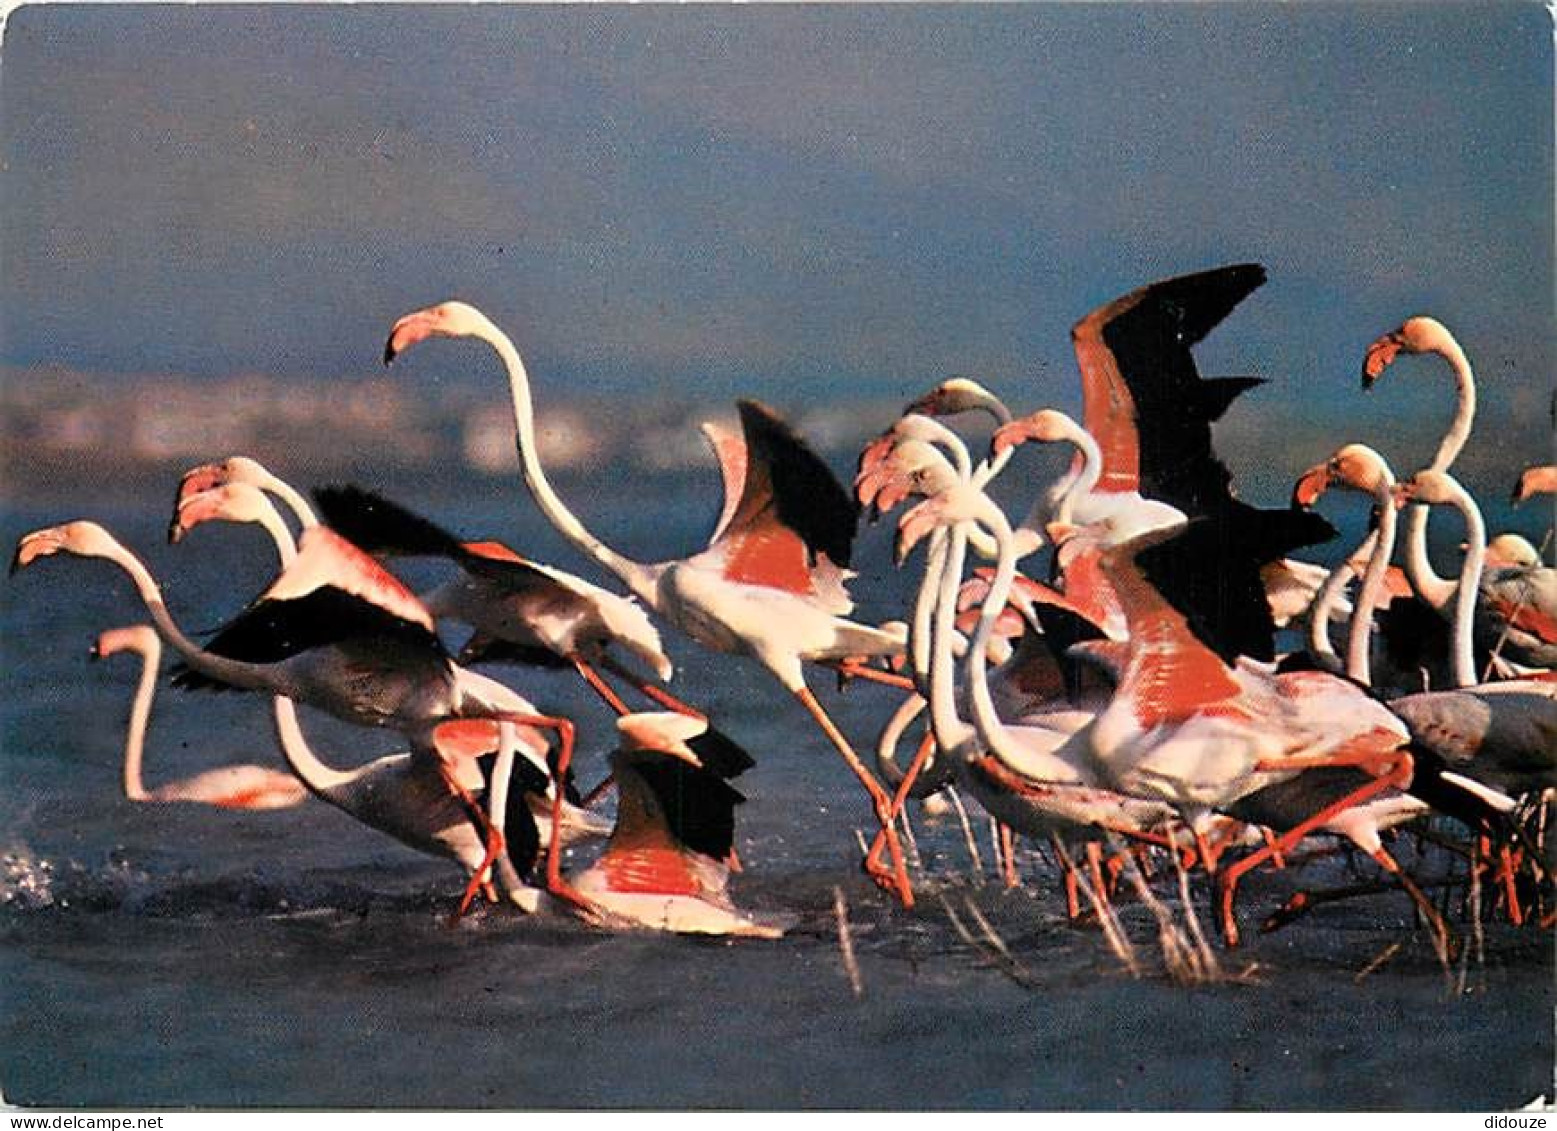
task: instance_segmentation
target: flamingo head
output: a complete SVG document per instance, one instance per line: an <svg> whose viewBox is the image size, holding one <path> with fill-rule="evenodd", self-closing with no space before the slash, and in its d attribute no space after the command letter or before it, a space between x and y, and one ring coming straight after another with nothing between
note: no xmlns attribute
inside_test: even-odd
<svg viewBox="0 0 1557 1131"><path fill-rule="evenodd" d="M18 542L10 567L11 575L40 558L62 553L86 557L110 557L122 547L102 526L90 521L81 520L35 531L25 535Z"/></svg>
<svg viewBox="0 0 1557 1131"><path fill-rule="evenodd" d="M191 496L231 483L244 483L266 489L276 478L258 461L246 456L234 456L222 461L200 465L187 471L181 479L175 505L180 506Z"/></svg>
<svg viewBox="0 0 1557 1131"><path fill-rule="evenodd" d="M1511 494L1510 501L1515 504L1522 502L1536 494L1545 493L1557 493L1557 466L1547 465L1526 468L1521 474Z"/></svg>
<svg viewBox="0 0 1557 1131"><path fill-rule="evenodd" d="M124 651L134 651L144 656L157 656L160 652L160 641L155 632L149 625L140 624L106 630L99 635L88 655L94 660L111 656Z"/></svg>
<svg viewBox="0 0 1557 1131"><path fill-rule="evenodd" d="M1415 316L1405 321L1401 326L1377 339L1369 346L1365 354L1362 372L1363 388L1370 388L1402 351L1409 354L1443 351L1455 341L1445 326L1431 316Z"/></svg>
<svg viewBox="0 0 1557 1131"><path fill-rule="evenodd" d="M1491 539L1485 549L1485 568L1491 570L1511 568L1532 568L1541 565L1540 555L1535 546L1522 536L1514 533L1502 533Z"/></svg>
<svg viewBox="0 0 1557 1131"><path fill-rule="evenodd" d="M968 411L984 411L998 420L1009 420L1009 413L1002 401L976 381L965 376L957 375L945 380L907 406L904 412L929 416L949 416Z"/></svg>
<svg viewBox="0 0 1557 1131"><path fill-rule="evenodd" d="M1330 486L1337 485L1370 494L1377 493L1383 485L1393 486L1393 475L1383 457L1366 445L1350 444L1340 449L1324 463L1310 469L1298 481L1293 490L1293 505L1310 508Z"/></svg>
<svg viewBox="0 0 1557 1131"><path fill-rule="evenodd" d="M476 308L460 301L451 300L406 315L395 322L386 342L383 359L386 366L412 346L432 336L455 337L478 336L491 327L490 321Z"/></svg>
<svg viewBox="0 0 1557 1131"><path fill-rule="evenodd" d="M651 751L676 757L697 768L705 768L703 762L688 744L689 740L696 738L708 730L708 720L678 712L667 711L663 712L642 712L625 715L617 719L620 747L624 752L639 751Z"/></svg>
<svg viewBox="0 0 1557 1131"><path fill-rule="evenodd" d="M912 494L930 495L948 489L961 479L943 454L929 442L918 439L904 439L897 442L870 469L863 469L856 480L856 493L862 505L869 506L878 514L891 510Z"/></svg>
<svg viewBox="0 0 1557 1131"><path fill-rule="evenodd" d="M1052 409L1042 409L1026 417L1016 420L997 429L992 439L991 447L992 455L997 456L1008 449L1032 441L1050 443L1069 441L1075 434L1077 427L1076 422L1063 413Z"/></svg>
<svg viewBox="0 0 1557 1131"><path fill-rule="evenodd" d="M191 530L204 522L216 520L240 523L260 523L276 515L275 509L265 494L256 486L240 481L232 481L189 496L181 501L168 529L168 542L176 544Z"/></svg>
<svg viewBox="0 0 1557 1131"><path fill-rule="evenodd" d="M1409 479L1397 484L1392 491L1397 506L1410 502L1433 505L1453 505L1464 497L1464 491L1449 473L1429 468L1418 472Z"/></svg>

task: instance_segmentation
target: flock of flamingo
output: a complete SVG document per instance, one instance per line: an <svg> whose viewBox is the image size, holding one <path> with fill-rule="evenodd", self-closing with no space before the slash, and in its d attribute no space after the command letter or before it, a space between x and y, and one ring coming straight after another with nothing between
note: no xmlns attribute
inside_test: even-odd
<svg viewBox="0 0 1557 1131"><path fill-rule="evenodd" d="M480 895L527 911L567 910L598 926L776 937L785 923L739 910L730 897L738 776L754 763L743 747L663 686L674 674L656 620L714 651L754 657L806 710L868 794L879 829L862 866L905 907L916 900L900 834L904 804L955 784L998 821L1007 883L1019 882L1011 847L1016 835L1052 845L1063 866L1071 915L1083 890L1100 913L1123 868L1159 857L1208 874L1225 943L1238 943L1235 898L1241 877L1323 836L1360 847L1414 903L1440 957L1456 944L1442 910L1385 846L1388 831L1404 825L1447 845L1491 894L1488 911L1550 928L1556 914L1543 833L1557 771L1557 575L1518 534L1488 538L1476 503L1449 471L1471 434L1476 391L1470 362L1445 327L1415 316L1366 350L1363 384L1375 383L1401 354L1435 354L1448 364L1459 396L1455 419L1429 466L1399 480L1377 450L1355 442L1298 476L1289 508L1258 508L1238 499L1210 427L1257 378L1201 378L1191 350L1266 278L1248 263L1160 281L1105 304L1071 330L1083 384L1083 421L1046 407L1020 418L975 381L953 377L919 399L862 453L852 494L772 409L742 400L740 433L703 425L724 477L723 510L706 548L685 558L649 563L629 559L589 532L554 491L539 460L529 377L513 341L472 306L451 301L401 317L387 337L385 364L429 337L472 337L490 345L507 371L523 477L538 508L569 542L628 590L625 596L490 541L469 541L365 488L327 486L307 498L246 456L201 466L183 476L168 536L176 542L208 520L258 523L274 538L280 566L272 584L202 645L180 630L148 568L100 524L77 520L23 536L12 570L57 553L107 559L131 577L152 623L103 632L93 654L137 651L144 659L125 746L124 791L131 800L261 808L296 805L310 794L415 849L457 862L467 878L455 918ZM174 685L267 692L286 771L233 765L147 791L140 758L165 641L178 655ZM586 799L573 786L575 726L475 667L498 664L572 668L619 716L607 779ZM899 565L924 543L921 583L902 621L871 625L851 619L850 558L858 519L911 504L897 518ZM901 699L876 740L873 769L806 685L807 664L890 686ZM306 741L293 702L404 735L410 749L347 770L330 765ZM1071 467L1014 523L988 493L1031 443L1073 448ZM1337 537L1314 507L1331 487L1364 493L1374 504L1368 537L1333 570L1293 556ZM1427 557L1427 525L1432 507L1459 510L1467 533L1458 577L1438 577ZM412 555L446 560L452 578L419 597L382 564ZM948 420L980 412L996 422L988 454L977 456ZM1557 490L1557 469L1544 465L1521 475L1515 499ZM563 872L564 845L606 839L588 866ZM473 630L456 654L439 632L450 621ZM594 811L609 785L617 792L614 821ZM921 736L905 767L897 747L916 727Z"/></svg>

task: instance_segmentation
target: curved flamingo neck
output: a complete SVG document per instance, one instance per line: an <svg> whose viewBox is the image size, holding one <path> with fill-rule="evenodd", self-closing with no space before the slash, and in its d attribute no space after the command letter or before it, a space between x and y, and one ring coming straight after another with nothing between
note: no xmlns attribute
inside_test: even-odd
<svg viewBox="0 0 1557 1131"><path fill-rule="evenodd" d="M1004 608L1015 578L1016 564L1012 531L998 508L979 509L999 549L995 570L972 637L966 662L974 723L981 740L999 755L1004 752L1006 733L994 704L988 681L988 647L996 621Z"/></svg>
<svg viewBox="0 0 1557 1131"><path fill-rule="evenodd" d="M1477 683L1474 650L1474 617L1485 554L1486 528L1478 507L1468 493L1456 483L1451 482L1450 503L1460 511L1467 527L1467 548L1460 573L1453 625L1454 678L1457 686L1468 687Z"/></svg>
<svg viewBox="0 0 1557 1131"><path fill-rule="evenodd" d="M1431 349L1446 361L1455 379L1457 396L1456 411L1450 426L1441 440L1430 467L1438 471L1447 471L1463 449L1472 427L1476 409L1476 389L1473 371L1466 355L1456 340L1445 332L1442 340L1435 342ZM1411 506L1406 518L1404 567L1409 580L1420 597L1434 608L1443 612L1456 592L1454 580L1439 577L1431 566L1427 549L1427 527L1430 509L1427 505Z"/></svg>
<svg viewBox="0 0 1557 1131"><path fill-rule="evenodd" d="M956 611L956 595L966 557L966 542L963 525L959 523L947 532L947 550L941 575L937 580L938 593L932 634L933 646L929 699L932 731L939 749L949 756L973 737L972 729L957 714L955 682L955 660L953 643Z"/></svg>
<svg viewBox="0 0 1557 1131"><path fill-rule="evenodd" d="M346 788L359 777L357 772L341 771L322 762L313 751L301 731L293 700L276 695L273 699L273 720L281 749L288 766L309 791L321 799L348 812L355 811Z"/></svg>
<svg viewBox="0 0 1557 1131"><path fill-rule="evenodd" d="M1330 639L1329 626L1332 614L1346 586L1355 576L1355 569L1348 559L1339 563L1327 576L1310 606L1307 638L1310 654L1325 668L1334 672L1342 671L1345 664L1336 652ZM1377 532L1371 530L1355 552L1371 555L1376 545Z"/></svg>
<svg viewBox="0 0 1557 1131"><path fill-rule="evenodd" d="M305 498L289 484L274 475L269 475L261 485L263 489L278 496L285 503L299 523L305 529L319 525L319 521L315 512Z"/></svg>
<svg viewBox="0 0 1557 1131"><path fill-rule="evenodd" d="M188 638L171 617L159 586L143 563L131 551L116 542L97 554L117 565L130 577L145 605L160 636L175 649L191 668L213 679L248 689L264 689L265 685L257 679L252 666L207 652Z"/></svg>
<svg viewBox="0 0 1557 1131"><path fill-rule="evenodd" d="M1392 495L1393 477L1385 466L1374 487L1374 498L1378 508L1378 527L1371 535L1373 544L1355 602L1349 628L1346 669L1348 676L1371 686L1371 658L1370 653L1373 610L1378 606L1397 535L1397 514Z"/></svg>
<svg viewBox="0 0 1557 1131"><path fill-rule="evenodd" d="M1096 440L1084 429L1071 422L1066 429L1065 437L1077 448L1082 464L1060 497L1055 516L1058 521L1070 523L1075 506L1092 493L1099 483L1102 475L1102 451Z"/></svg>
<svg viewBox="0 0 1557 1131"><path fill-rule="evenodd" d="M155 693L155 685L161 653L160 643L153 636L152 641L141 653L142 666L132 706L124 749L123 788L127 799L138 802L148 800L149 796L143 781L143 752L151 708Z"/></svg>
<svg viewBox="0 0 1557 1131"><path fill-rule="evenodd" d="M594 536L562 501L550 485L538 458L533 409L528 375L520 354L508 336L488 321L478 332L478 336L494 349L504 364L509 381L522 471L533 496L548 520L574 545L624 582L636 596L657 608L657 581L661 570L625 557Z"/></svg>

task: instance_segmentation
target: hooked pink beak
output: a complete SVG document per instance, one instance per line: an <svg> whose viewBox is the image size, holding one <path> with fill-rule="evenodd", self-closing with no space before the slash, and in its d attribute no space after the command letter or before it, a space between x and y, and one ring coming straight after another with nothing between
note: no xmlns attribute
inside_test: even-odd
<svg viewBox="0 0 1557 1131"><path fill-rule="evenodd" d="M1292 505L1306 509L1312 507L1319 497L1328 490L1331 477L1329 463L1317 465L1305 472L1295 484L1292 495Z"/></svg>
<svg viewBox="0 0 1557 1131"><path fill-rule="evenodd" d="M1392 332L1374 341L1367 349L1362 370L1362 385L1364 389L1370 388L1379 378L1383 372L1396 358L1401 348L1401 342L1396 334Z"/></svg>
<svg viewBox="0 0 1557 1131"><path fill-rule="evenodd" d="M386 341L383 356L383 363L387 368L401 353L438 332L438 321L429 311L423 310L403 316L394 324Z"/></svg>

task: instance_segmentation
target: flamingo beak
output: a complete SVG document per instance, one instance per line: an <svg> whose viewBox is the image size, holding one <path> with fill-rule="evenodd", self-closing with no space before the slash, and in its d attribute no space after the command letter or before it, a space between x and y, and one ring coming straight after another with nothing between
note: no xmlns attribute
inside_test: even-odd
<svg viewBox="0 0 1557 1131"><path fill-rule="evenodd" d="M29 565L38 558L53 555L61 549L61 537L58 530L52 528L29 533L19 541L9 567L9 575L13 576L21 569Z"/></svg>
<svg viewBox="0 0 1557 1131"><path fill-rule="evenodd" d="M1026 432L1023 426L1024 422L1017 421L1003 425L996 429L991 440L991 458L997 457L1007 450L1025 443L1030 437Z"/></svg>
<svg viewBox="0 0 1557 1131"><path fill-rule="evenodd" d="M1045 533L1051 543L1057 546L1075 535L1081 528L1075 524L1064 522L1057 521L1046 524Z"/></svg>
<svg viewBox="0 0 1557 1131"><path fill-rule="evenodd" d="M1378 339L1369 346L1366 352L1362 372L1362 387L1369 390L1387 368L1396 358L1402 345L1397 335L1392 333Z"/></svg>
<svg viewBox="0 0 1557 1131"><path fill-rule="evenodd" d="M393 326L385 344L383 355L383 363L387 368L403 352L437 332L437 320L429 311L423 310L403 316Z"/></svg>
<svg viewBox="0 0 1557 1131"><path fill-rule="evenodd" d="M1330 468L1328 464L1322 464L1308 470L1295 484L1292 495L1292 505L1304 509L1311 508L1320 496L1326 492L1330 483Z"/></svg>

